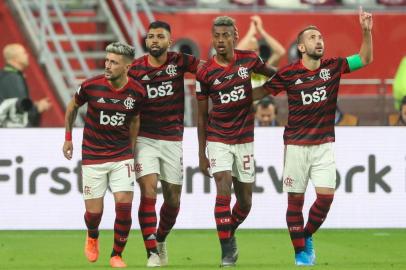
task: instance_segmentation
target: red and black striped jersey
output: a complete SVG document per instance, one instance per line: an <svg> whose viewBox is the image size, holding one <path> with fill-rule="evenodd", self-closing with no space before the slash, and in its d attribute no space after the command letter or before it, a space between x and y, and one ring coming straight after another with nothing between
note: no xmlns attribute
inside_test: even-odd
<svg viewBox="0 0 406 270"><path fill-rule="evenodd" d="M341 74L350 72L347 60L344 58L331 58L327 59L322 59L320 67L316 70L311 71L305 68L300 60L283 68L273 77L265 83L264 87L268 90L270 94L275 95L282 91L287 91L289 112L288 121L284 133L284 140L285 144L305 145L315 145L335 141L334 125L338 91L340 82Z"/></svg>
<svg viewBox="0 0 406 270"><path fill-rule="evenodd" d="M196 73L199 60L193 56L187 54L172 52L168 52L167 62L159 67L152 67L148 62L148 55L139 58L134 61L128 74L143 85L147 92L147 98L143 106L141 113L141 123L139 136L155 139L174 141L181 141L183 137L184 125L184 73L189 72Z"/></svg>
<svg viewBox="0 0 406 270"><path fill-rule="evenodd" d="M98 164L108 162L125 160L133 158L133 152L131 148L131 142L129 130L131 121L134 116L138 115L146 96L145 89L137 82L131 78L128 78L128 82L121 90L116 90L108 83L103 74L89 79L82 83L75 95L75 100L78 105L88 104L83 134L82 151L82 163L86 165L89 164Z"/></svg>
<svg viewBox="0 0 406 270"><path fill-rule="evenodd" d="M229 144L236 144L252 142L254 139L254 121L251 79L251 73L253 72L262 74L266 72L266 67L262 60L253 52L248 51L234 50L234 61L226 67L221 66L215 62L214 57L204 64L197 74L197 80L196 95L198 100L202 100L211 98L213 106L209 114L207 130L207 140Z"/></svg>

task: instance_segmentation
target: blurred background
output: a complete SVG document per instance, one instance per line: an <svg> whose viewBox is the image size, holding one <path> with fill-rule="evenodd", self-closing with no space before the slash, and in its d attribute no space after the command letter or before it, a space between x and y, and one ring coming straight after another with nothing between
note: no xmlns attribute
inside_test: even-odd
<svg viewBox="0 0 406 270"><path fill-rule="evenodd" d="M29 64L24 73L30 97L34 101L46 98L50 104L40 116L39 127L63 127L65 106L81 82L86 78L103 73L105 52L104 48L108 43L119 40L127 42L136 47L137 57L145 53L144 39L148 25L152 20L165 20L172 26L173 50L192 54L204 60L211 56L210 31L212 20L217 16L225 14L235 18L241 38L248 32L252 16L258 15L262 20L264 30L282 45L284 49L277 67L281 67L297 59L295 44L296 35L304 27L310 24L317 25L325 37L326 57L341 56L345 57L357 53L361 42L361 32L358 21L358 8L361 4L365 10L373 13L374 19L373 35L374 43L374 62L369 66L357 72L342 77L339 99L340 111L355 117L357 121L347 125L379 126L399 123L402 97L406 94L406 75L401 73L401 59L406 56L406 1L401 0L187 0L86 0L0 0L0 27L2 31L0 38L0 49L11 43L20 43L27 49L29 57ZM196 109L194 96L195 86L194 76L190 75L185 82L187 91L186 97L185 126L196 126ZM287 116L287 106L286 97L282 95L277 97L273 101L278 108L278 122L285 123ZM269 59L275 52L264 39L258 36L258 52L264 60ZM83 120L79 117L76 124L81 127ZM3 56L0 60L0 66L6 65ZM397 75L398 86L394 87Z"/></svg>

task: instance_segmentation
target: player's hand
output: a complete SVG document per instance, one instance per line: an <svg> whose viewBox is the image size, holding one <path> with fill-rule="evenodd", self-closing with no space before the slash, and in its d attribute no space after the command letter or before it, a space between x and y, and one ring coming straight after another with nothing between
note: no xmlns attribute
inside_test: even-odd
<svg viewBox="0 0 406 270"><path fill-rule="evenodd" d="M73 150L73 146L72 141L65 141L63 147L63 153L66 159L71 160L72 158Z"/></svg>
<svg viewBox="0 0 406 270"><path fill-rule="evenodd" d="M254 23L254 24L259 32L262 31L263 27L263 25L261 17L257 15L253 16L250 18L252 23Z"/></svg>
<svg viewBox="0 0 406 270"><path fill-rule="evenodd" d="M211 177L210 173L209 172L210 165L209 161L207 157L199 157L199 167L201 172L206 176Z"/></svg>
<svg viewBox="0 0 406 270"><path fill-rule="evenodd" d="M367 31L371 31L372 29L373 24L372 15L371 13L364 12L361 6L360 5L359 12L359 19L362 30Z"/></svg>
<svg viewBox="0 0 406 270"><path fill-rule="evenodd" d="M250 27L249 27L247 35L251 36L255 36L257 33L257 29L256 25L254 21L251 21L250 23Z"/></svg>

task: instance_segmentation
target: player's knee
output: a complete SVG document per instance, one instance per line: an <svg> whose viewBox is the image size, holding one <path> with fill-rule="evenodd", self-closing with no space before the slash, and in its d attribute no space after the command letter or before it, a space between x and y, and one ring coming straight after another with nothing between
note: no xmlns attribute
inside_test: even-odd
<svg viewBox="0 0 406 270"><path fill-rule="evenodd" d="M169 196L167 200L165 200L166 203L172 207L179 207L180 205L180 197L175 194L171 194L173 195Z"/></svg>
<svg viewBox="0 0 406 270"><path fill-rule="evenodd" d="M252 206L252 202L251 198L245 198L239 202L239 205L242 210L246 212L249 212L250 211Z"/></svg>

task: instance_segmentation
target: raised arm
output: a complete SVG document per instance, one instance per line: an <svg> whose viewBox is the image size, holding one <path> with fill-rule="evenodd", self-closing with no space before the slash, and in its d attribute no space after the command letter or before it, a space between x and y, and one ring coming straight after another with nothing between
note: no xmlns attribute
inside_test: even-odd
<svg viewBox="0 0 406 270"><path fill-rule="evenodd" d="M258 33L265 41L271 49L272 51L271 57L268 59L267 64L268 64L275 67L279 64L280 60L286 53L286 51L279 41L277 40L271 35L263 28L263 24L261 18L258 16L254 16L251 18L254 22Z"/></svg>
<svg viewBox="0 0 406 270"><path fill-rule="evenodd" d="M254 21L251 21L249 29L245 35L239 42L236 47L236 49L243 50L252 50L252 42L257 42L256 40L256 36L257 32L256 27Z"/></svg>
<svg viewBox="0 0 406 270"><path fill-rule="evenodd" d="M73 124L76 118L78 110L80 106L76 103L76 102L74 97L69 103L66 110L65 117L65 141L63 147L63 153L65 157L69 160L72 158L73 151L72 136L72 130Z"/></svg>
<svg viewBox="0 0 406 270"><path fill-rule="evenodd" d="M362 42L359 54L363 65L367 65L373 61L373 55L372 34L372 28L373 24L372 15L371 13L364 12L360 6L359 15L359 19L362 31Z"/></svg>
<svg viewBox="0 0 406 270"><path fill-rule="evenodd" d="M210 177L209 170L209 161L206 155L206 147L207 131L206 131L208 120L208 99L204 99L202 100L198 100L198 115L197 128L198 132L199 152L199 167L202 173L207 176Z"/></svg>
<svg viewBox="0 0 406 270"><path fill-rule="evenodd" d="M130 126L130 132L131 148L133 151L134 154L135 152L136 140L139 132L140 124L140 115L138 114L131 119Z"/></svg>

